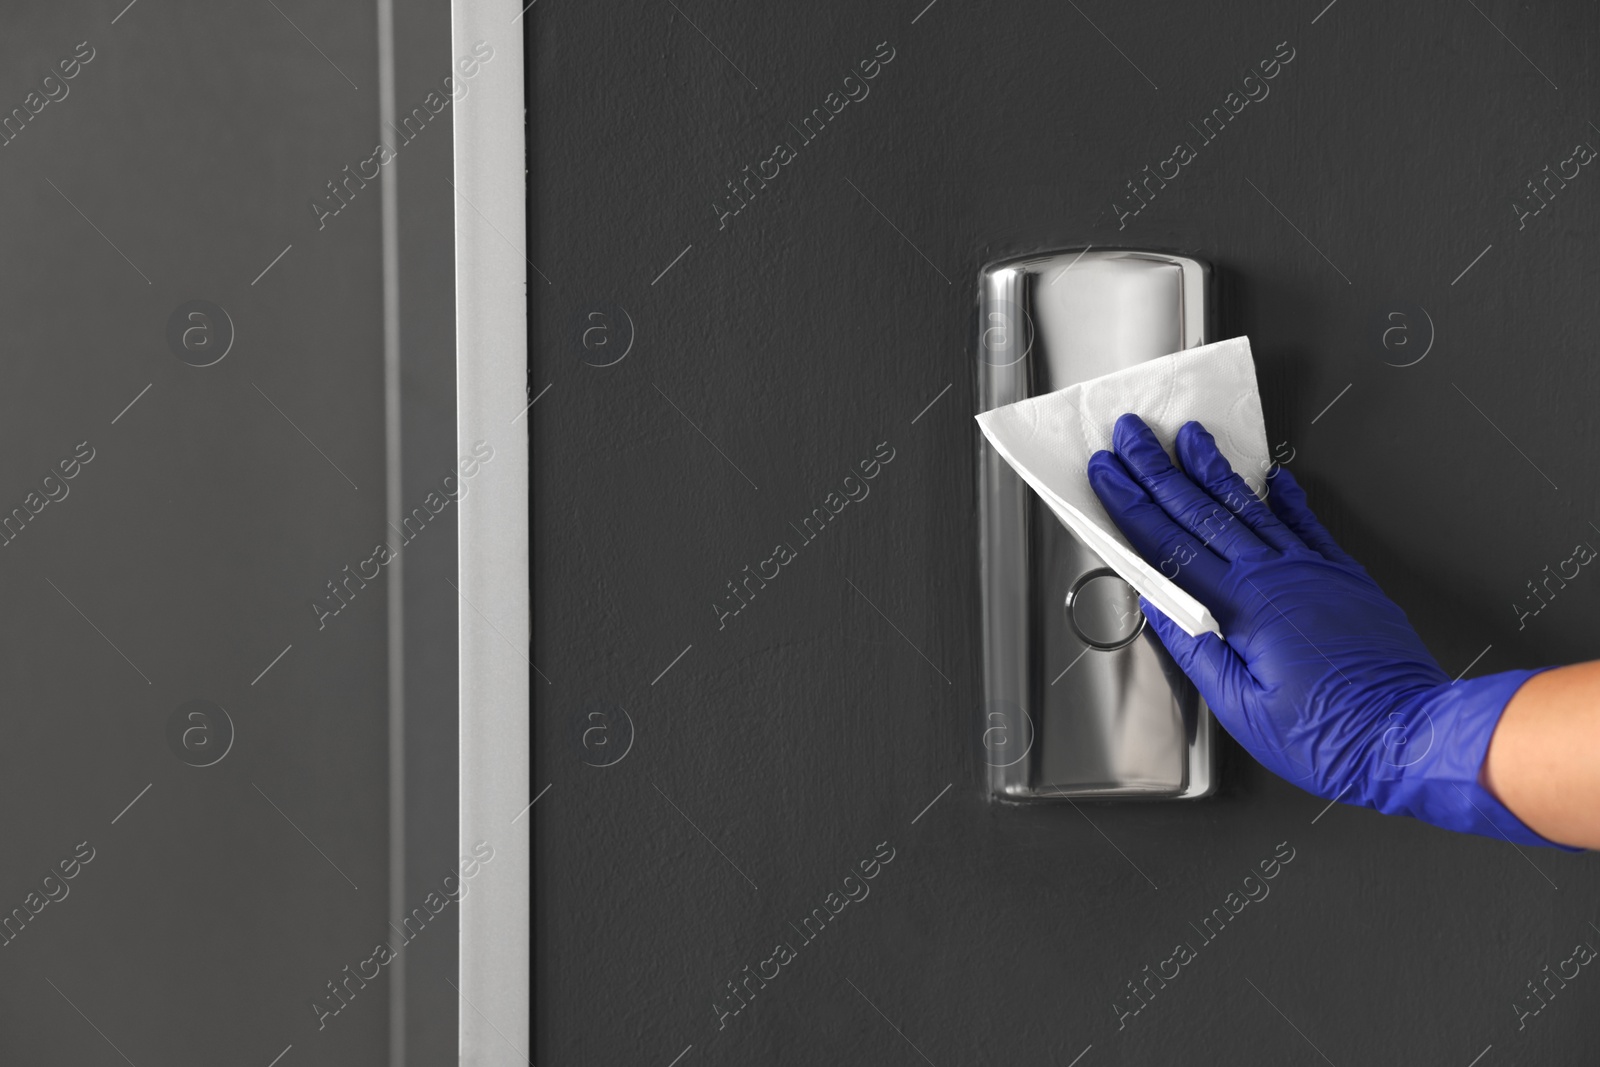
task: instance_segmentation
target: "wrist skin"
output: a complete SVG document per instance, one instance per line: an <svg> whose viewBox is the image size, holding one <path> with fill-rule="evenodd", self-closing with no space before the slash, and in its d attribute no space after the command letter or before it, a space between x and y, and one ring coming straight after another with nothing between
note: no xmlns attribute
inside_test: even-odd
<svg viewBox="0 0 1600 1067"><path fill-rule="evenodd" d="M1490 745L1506 707L1525 682L1549 667L1536 670L1517 670L1461 681L1442 683L1406 697L1395 721L1406 723L1406 746L1377 744L1370 763L1372 783L1366 803L1384 813L1409 815L1430 824L1506 840L1510 843L1582 851L1544 838L1520 819L1484 783L1484 769Z"/></svg>
<svg viewBox="0 0 1600 1067"><path fill-rule="evenodd" d="M1599 660L1553 668L1528 681L1507 704L1489 747L1482 778L1484 786L1545 838L1600 850L1600 776L1596 772L1596 754L1600 752L1600 664Z"/></svg>

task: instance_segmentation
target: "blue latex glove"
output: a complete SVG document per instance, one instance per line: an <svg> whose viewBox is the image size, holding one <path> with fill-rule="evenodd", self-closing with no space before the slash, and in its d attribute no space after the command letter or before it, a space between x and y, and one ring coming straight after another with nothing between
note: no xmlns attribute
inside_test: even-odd
<svg viewBox="0 0 1600 1067"><path fill-rule="evenodd" d="M1129 414L1115 425L1112 452L1100 451L1088 462L1089 481L1114 521L1138 552L1211 610L1223 633L1191 638L1145 600L1140 603L1154 630L1227 731L1271 771L1319 797L1411 816L1440 827L1535 845L1553 844L1531 830L1480 784L1479 776L1492 734L1509 699L1535 671L1518 670L1453 683L1429 653L1401 610L1354 559L1341 550L1308 509L1304 492L1285 469L1272 476L1268 502L1262 502L1223 458L1210 434L1196 421L1183 426L1175 439L1180 471L1139 417Z"/></svg>

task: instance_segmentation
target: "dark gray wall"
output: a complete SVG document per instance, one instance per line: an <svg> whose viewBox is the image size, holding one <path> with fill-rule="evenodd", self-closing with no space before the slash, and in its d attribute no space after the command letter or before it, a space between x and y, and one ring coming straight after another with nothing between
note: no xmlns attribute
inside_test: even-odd
<svg viewBox="0 0 1600 1067"><path fill-rule="evenodd" d="M0 1063L138 1063L387 1064L390 983L377 979L320 1032L308 1002L389 934L388 582L374 581L320 631L310 602L385 536L381 192L373 181L322 230L307 205L343 167L370 156L379 128L377 6L112 0L100 5L10 4L0 51L0 115L9 115L84 40L95 56L0 148L7 354L0 372L0 514L10 514L81 441L95 456L0 552L0 595L10 611L0 661L9 701L0 767L7 858L0 868L0 916L25 906L51 869L86 841L95 855L0 951ZM449 111L401 152L405 384L403 497L415 505L454 467ZM410 609L407 674L413 713L407 900L418 904L455 862L453 511L404 550ZM418 1062L448 1062L455 1046L454 913L448 910L410 946L409 1037ZM396 95L409 108L450 71L448 3L399 3ZM237 336L225 359L206 368L180 362L164 336L169 313L195 297L226 308ZM187 766L168 743L173 710L195 698L222 706L236 729L231 750L211 767Z"/></svg>
<svg viewBox="0 0 1600 1067"><path fill-rule="evenodd" d="M1408 611L1447 671L1480 673L1595 656L1600 579L1586 571L1520 630L1513 602L1595 530L1597 172L1590 164L1522 227L1511 206L1529 180L1600 137L1591 123L1598 16L1591 5L1299 3L938 3L769 5L653 0L600 8L550 3L533 8L532 91L537 320L535 438L538 709L537 966L537 1063L1057 1063L1473 1063L1581 1062L1594 1034L1589 968L1518 1033L1513 998L1582 939L1600 947L1592 860L1456 835L1323 802L1273 778L1229 742L1220 796L1192 805L1002 808L981 795L971 326L976 268L993 257L1087 243L1178 250L1214 261L1227 279L1224 332L1252 337L1270 426L1333 531ZM720 630L714 603L881 441L896 451L871 490ZM896 56L809 146L791 128L884 40ZM812 944L792 928L885 840L895 858ZM1191 129L1283 41L1295 56L1209 146ZM1213 944L1192 929L1283 842L1294 858ZM607 304L626 308L638 335L625 361L599 369L575 322ZM1186 940L1198 957L1119 1033L1113 999ZM1198 157L1121 230L1113 202L1184 140ZM713 205L781 140L798 156L723 229ZM786 940L798 956L723 1029L712 1004ZM593 710L624 707L637 735L622 762L603 763ZM1406 312L1413 348L1383 347L1387 312Z"/></svg>

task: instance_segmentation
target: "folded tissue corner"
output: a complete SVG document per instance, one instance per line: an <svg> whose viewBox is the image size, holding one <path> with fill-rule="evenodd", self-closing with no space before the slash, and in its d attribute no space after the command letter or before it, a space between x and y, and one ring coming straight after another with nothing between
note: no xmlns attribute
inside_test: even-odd
<svg viewBox="0 0 1600 1067"><path fill-rule="evenodd" d="M1086 467L1094 452L1111 449L1114 423L1127 411L1142 417L1171 456L1178 428L1192 419L1204 424L1235 471L1264 496L1264 475L1271 467L1249 339L1240 337L1177 352L1094 379L976 415L986 439L1048 505L1058 518L1125 581L1191 636L1220 631L1211 613L1172 580L1180 565L1176 560L1146 562L1116 527L1089 484Z"/></svg>

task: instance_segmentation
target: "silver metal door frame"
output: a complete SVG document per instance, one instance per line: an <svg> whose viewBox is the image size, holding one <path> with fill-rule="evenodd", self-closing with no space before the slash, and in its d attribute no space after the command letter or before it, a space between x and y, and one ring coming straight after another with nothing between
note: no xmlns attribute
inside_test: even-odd
<svg viewBox="0 0 1600 1067"><path fill-rule="evenodd" d="M463 455L483 439L495 443L495 491L472 493L461 500L459 584L467 609L460 613L460 843L464 854L482 840L495 848L493 878L483 878L460 903L460 1063L521 1065L530 1051L530 842L529 713L531 598L529 582L528 447L526 261L515 246L525 232L525 141L521 4L511 0L452 0L453 55L466 54L477 41L494 46L496 75L505 91L473 93L458 103L454 117L456 252L457 434Z"/></svg>

